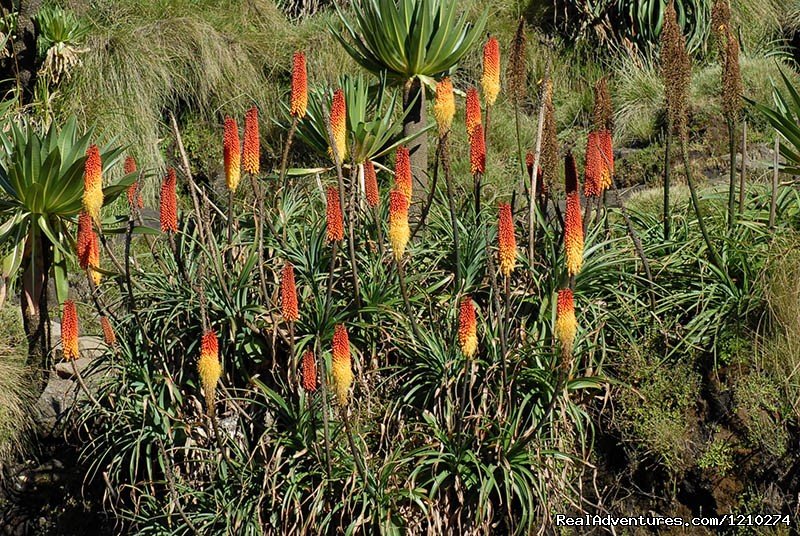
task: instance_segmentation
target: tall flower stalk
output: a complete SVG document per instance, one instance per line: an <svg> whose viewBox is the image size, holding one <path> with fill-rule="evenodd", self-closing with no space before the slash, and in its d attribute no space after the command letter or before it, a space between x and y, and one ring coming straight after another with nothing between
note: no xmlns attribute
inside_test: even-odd
<svg viewBox="0 0 800 536"><path fill-rule="evenodd" d="M200 378L206 403L207 413L210 419L214 420L216 393L217 385L222 373L222 369L219 357L219 344L216 334L212 329L203 334L201 342L201 350L197 365L198 374Z"/></svg>
<svg viewBox="0 0 800 536"><path fill-rule="evenodd" d="M516 263L517 248L511 204L501 202L499 206L498 227L497 231L498 239L498 260L499 272L503 276L505 305L503 321L500 328L506 330L505 336L507 340L510 335L508 328L510 324L510 303L511 299L510 278ZM508 388L508 384L506 355L502 356L502 382L504 391Z"/></svg>
<svg viewBox="0 0 800 536"><path fill-rule="evenodd" d="M721 27L716 30L720 36L719 41L724 41L725 48L721 51L723 59L722 80L722 108L728 129L729 143L729 172L730 176L728 198L728 231L732 230L734 225L736 216L735 205L736 175L736 128L740 119L741 105L742 83L739 61L739 47L737 38L731 30L729 17L727 20L717 20ZM742 152L742 178L745 174L745 167L744 158L745 150L743 137ZM744 195L744 184L742 180L740 196ZM746 131L743 125L743 136L745 136ZM717 0L722 3L725 0Z"/></svg>
<svg viewBox="0 0 800 536"><path fill-rule="evenodd" d="M289 352L291 363L289 371L295 370L295 353L294 349L295 337L295 324L299 318L297 291L295 283L294 266L287 260L281 272L281 311L284 321L287 323L289 331ZM290 374L288 379L291 380Z"/></svg>
<svg viewBox="0 0 800 536"><path fill-rule="evenodd" d="M383 241L382 222L380 216L380 194L375 167L373 162L368 159L362 165L363 169L365 196L368 207L371 209L376 231L376 238L379 252L382 257L383 253Z"/></svg>
<svg viewBox="0 0 800 536"><path fill-rule="evenodd" d="M291 80L290 114L292 118L292 122L284 146L279 175L279 181L283 192L287 189L286 176L286 171L288 163L288 158L293 139L297 129L298 122L306 115L308 103L308 87L306 57L303 51L296 51L293 56Z"/></svg>
<svg viewBox="0 0 800 536"><path fill-rule="evenodd" d="M509 96L513 104L515 121L515 132L521 172L524 182L525 172L525 163L519 117L520 113L519 109L525 100L527 85L526 47L525 24L525 17L520 17L509 54L509 62L507 67L506 76Z"/></svg>
<svg viewBox="0 0 800 536"><path fill-rule="evenodd" d="M406 310L413 333L417 340L422 340L416 323L409 299L403 264L403 257L410 235L410 231L408 219L409 207L409 199L399 188L391 191L389 209L389 239L391 244L402 296Z"/></svg>
<svg viewBox="0 0 800 536"><path fill-rule="evenodd" d="M455 265L455 288L459 289L461 278L461 268L459 238L458 219L449 153L449 137L455 112L455 102L453 86L450 77L445 77L436 85L436 97L434 107L434 113L437 123L439 135L439 150L442 166L444 172L451 226L453 234L453 261Z"/></svg>
<svg viewBox="0 0 800 536"><path fill-rule="evenodd" d="M701 232L708 249L711 261L718 269L722 267L705 224L694 184L688 152L688 124L687 113L689 86L691 75L691 62L686 48L685 39L677 22L677 17L673 3L669 2L665 15L665 23L662 33L661 66L665 89L668 126L667 152L671 144L670 141L673 134L677 137L680 144L684 170L693 205ZM669 158L665 157L664 211L665 237L669 236Z"/></svg>
<svg viewBox="0 0 800 536"><path fill-rule="evenodd" d="M100 211L103 205L104 197L102 186L102 164L99 150L96 145L91 145L87 150L87 158L85 163L84 180L84 191L82 199L84 209L98 226L100 225Z"/></svg>
<svg viewBox="0 0 800 536"><path fill-rule="evenodd" d="M343 163L347 153L347 118L346 103L343 91L339 89L334 92L330 113L326 122L327 131L330 145L329 150L336 168L338 189L338 200L340 215L341 217L345 206L345 190L343 170ZM348 217L346 222L348 231L348 246L353 284L354 298L357 312L361 310L360 288L355 250L354 218Z"/></svg>
<svg viewBox="0 0 800 536"><path fill-rule="evenodd" d="M474 200L476 222L479 218L481 207L481 188L482 178L485 172L486 166L486 149L484 132L482 126L478 123L470 136L470 167L473 178Z"/></svg>
<svg viewBox="0 0 800 536"><path fill-rule="evenodd" d="M233 204L233 197L238 187L241 175L241 154L239 132L237 123L234 118L226 117L224 121L223 146L224 169L225 175L226 185L228 192L228 206L227 215L228 219L227 234L228 243L231 244L234 223Z"/></svg>
<svg viewBox="0 0 800 536"><path fill-rule="evenodd" d="M494 37L489 37L483 49L483 70L481 82L484 98L486 105L484 131L488 133L490 120L490 110L495 103L500 91L500 50L498 40Z"/></svg>
<svg viewBox="0 0 800 536"><path fill-rule="evenodd" d="M574 282L574 277L580 272L583 262L584 238L580 196L578 190L578 182L577 169L574 158L569 151L565 157L565 176L566 210L564 225L564 241L566 270L571 282Z"/></svg>

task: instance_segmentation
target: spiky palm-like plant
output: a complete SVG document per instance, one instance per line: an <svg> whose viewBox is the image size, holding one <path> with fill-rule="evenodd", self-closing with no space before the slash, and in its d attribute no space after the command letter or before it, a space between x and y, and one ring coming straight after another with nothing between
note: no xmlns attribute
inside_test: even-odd
<svg viewBox="0 0 800 536"><path fill-rule="evenodd" d="M358 0L353 3L353 18L350 22L337 6L337 11L344 26L344 33L335 27L330 29L351 57L368 70L377 74L383 73L403 86L404 107L408 112L403 122L404 136L410 136L424 131L427 126L424 85L434 90L435 81L452 70L482 34L488 14L487 9L474 24L468 22L465 14L457 15L458 2L451 0ZM415 178L420 185L419 198L424 198L427 182L424 171L427 166L427 142L425 136L418 136L410 147Z"/></svg>
<svg viewBox="0 0 800 536"><path fill-rule="evenodd" d="M7 134L2 137L3 150L0 156L0 246L11 240L11 256L22 271L22 289L20 299L25 329L29 345L29 361L44 369L49 351L46 343L45 330L47 305L46 288L51 272L54 278L59 301L66 299L68 285L66 259L74 255L71 245L73 233L68 230L82 209L84 192L84 176L88 150L93 133L80 134L75 119L70 119L62 128L53 124L42 133L29 123L12 124ZM101 204L106 205L112 202L134 182L135 175L127 175L121 181L101 189ZM101 148L97 152L102 170L107 170L122 158L121 148Z"/></svg>

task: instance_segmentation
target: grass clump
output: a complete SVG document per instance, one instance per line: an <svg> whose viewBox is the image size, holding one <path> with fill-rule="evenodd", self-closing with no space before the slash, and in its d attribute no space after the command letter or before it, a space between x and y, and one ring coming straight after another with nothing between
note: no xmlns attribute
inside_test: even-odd
<svg viewBox="0 0 800 536"><path fill-rule="evenodd" d="M25 369L26 344L19 309L8 304L0 309L0 466L22 451L27 444L28 436L32 430L31 411L34 402L32 387Z"/></svg>

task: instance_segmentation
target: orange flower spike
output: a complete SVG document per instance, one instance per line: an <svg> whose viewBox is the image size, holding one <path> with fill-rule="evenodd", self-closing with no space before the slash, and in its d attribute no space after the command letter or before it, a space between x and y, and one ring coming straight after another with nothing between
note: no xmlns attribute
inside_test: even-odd
<svg viewBox="0 0 800 536"><path fill-rule="evenodd" d="M445 77L436 84L436 94L434 106L434 114L438 127L440 138L448 132L450 131L455 113L455 102L452 82L449 77Z"/></svg>
<svg viewBox="0 0 800 536"><path fill-rule="evenodd" d="M133 209L134 207L143 208L143 200L139 190L140 186L137 179L127 190L127 196L130 208ZM135 160L132 156L127 156L124 162L123 169L123 174L128 175L137 172L137 165Z"/></svg>
<svg viewBox="0 0 800 536"><path fill-rule="evenodd" d="M116 336L112 326L109 319L105 316L101 316L100 321L104 339L105 344L110 347L116 346Z"/></svg>
<svg viewBox="0 0 800 536"><path fill-rule="evenodd" d="M100 219L100 211L103 205L104 198L102 188L102 163L100 153L97 145L91 145L87 150L87 157L84 170L84 191L82 199L84 209L99 225Z"/></svg>
<svg viewBox="0 0 800 536"><path fill-rule="evenodd" d="M474 129L470 138L470 163L471 173L474 175L479 173L484 175L485 171L486 161L486 151L485 140L482 126L479 124Z"/></svg>
<svg viewBox="0 0 800 536"><path fill-rule="evenodd" d="M412 195L412 175L409 150L406 146L401 145L397 147L396 151L395 166L395 187L401 192L410 200Z"/></svg>
<svg viewBox="0 0 800 536"><path fill-rule="evenodd" d="M353 381L353 376L348 334L345 326L341 324L336 324L334 334L332 347L332 373L334 381L334 391L337 397L338 403L343 407L348 404L348 393Z"/></svg>
<svg viewBox="0 0 800 536"><path fill-rule="evenodd" d="M490 37L484 47L483 52L483 68L482 85L487 104L490 106L494 104L500 91L500 52L499 43L496 38Z"/></svg>
<svg viewBox="0 0 800 536"><path fill-rule="evenodd" d="M240 141L238 125L235 119L226 116L224 123L223 150L225 178L228 191L235 192L240 181L241 175L241 162Z"/></svg>
<svg viewBox="0 0 800 536"><path fill-rule="evenodd" d="M612 186L614 171L614 159L612 133L608 130L602 130L599 134L599 141L598 141L603 158L604 172L601 177L601 187L605 190Z"/></svg>
<svg viewBox="0 0 800 536"><path fill-rule="evenodd" d="M339 197L339 193L337 188L332 186L327 188L327 204L326 208L327 228L327 242L343 241L344 234L343 217Z"/></svg>
<svg viewBox="0 0 800 536"><path fill-rule="evenodd" d="M583 260L584 239L580 197L578 191L577 169L573 156L569 152L565 158L565 175L566 205L565 228L564 237L566 264L568 275L573 276L579 272L582 266Z"/></svg>
<svg viewBox="0 0 800 536"><path fill-rule="evenodd" d="M286 262L281 273L281 309L283 318L287 322L295 322L299 319L297 294L296 289L294 271L292 263Z"/></svg>
<svg viewBox="0 0 800 536"><path fill-rule="evenodd" d="M260 137L259 130L258 111L257 107L253 106L246 112L243 150L242 161L244 171L249 174L254 176L259 174L260 168Z"/></svg>
<svg viewBox="0 0 800 536"><path fill-rule="evenodd" d="M80 358L79 351L79 330L77 310L74 301L68 300L63 303L62 313L61 332L62 352L64 359L68 361Z"/></svg>
<svg viewBox="0 0 800 536"><path fill-rule="evenodd" d="M471 87L467 90L466 97L466 126L468 137L471 137L476 127L482 123L481 114L481 108L479 96L476 87Z"/></svg>
<svg viewBox="0 0 800 536"><path fill-rule="evenodd" d="M347 156L347 113L345 95L341 89L337 89L334 93L330 113L330 125L333 136L333 143L337 151L340 163L344 162ZM332 148L328 150L332 159L334 157Z"/></svg>
<svg viewBox="0 0 800 536"><path fill-rule="evenodd" d="M516 259L516 242L513 218L511 207L508 203L501 203L499 209L498 233L499 241L499 265L500 271L505 277L509 277L514 268Z"/></svg>
<svg viewBox="0 0 800 536"><path fill-rule="evenodd" d="M466 294L463 298L460 303L458 325L458 339L461 351L465 357L469 358L473 357L477 349L477 329L476 314L474 304L470 296Z"/></svg>
<svg viewBox="0 0 800 536"><path fill-rule="evenodd" d="M555 334L565 354L571 354L577 331L577 322L575 314L573 290L566 288L558 291L557 304L557 314L556 319Z"/></svg>
<svg viewBox="0 0 800 536"><path fill-rule="evenodd" d="M92 229L89 245L87 264L93 281L96 286L100 284L102 278L102 274L98 270L100 266L100 243L97 235Z"/></svg>
<svg viewBox="0 0 800 536"><path fill-rule="evenodd" d="M86 212L80 212L78 220L78 231L76 244L77 246L77 255L81 269L87 269L89 265L90 250L92 246L93 234L92 220L90 215Z"/></svg>
<svg viewBox="0 0 800 536"><path fill-rule="evenodd" d="M306 115L308 100L307 71L306 60L305 54L301 51L296 51L293 56L293 62L291 80L291 88L290 111L291 116L295 118L300 119Z"/></svg>
<svg viewBox="0 0 800 536"><path fill-rule="evenodd" d="M380 202L379 191L376 174L373 162L371 160L367 160L364 164L364 185L367 204L372 208L378 206Z"/></svg>
<svg viewBox="0 0 800 536"><path fill-rule="evenodd" d="M162 183L161 189L160 206L160 223L162 232L177 232L178 228L177 209L177 180L174 168L168 168L167 175Z"/></svg>
<svg viewBox="0 0 800 536"><path fill-rule="evenodd" d="M598 131L593 131L589 133L587 141L585 160L585 172L584 195L587 197L599 197L603 191L603 177L607 172L600 144L600 136Z"/></svg>
<svg viewBox="0 0 800 536"><path fill-rule="evenodd" d="M205 333L202 338L200 356L197 363L198 374L200 377L204 395L206 399L207 410L209 414L213 413L214 403L217 385L222 373L222 369L219 357L219 346L217 337L215 332L212 330Z"/></svg>
<svg viewBox="0 0 800 536"><path fill-rule="evenodd" d="M307 350L303 356L301 364L301 371L302 385L305 390L310 393L314 393L317 389L317 367L316 358L314 354L311 350Z"/></svg>
<svg viewBox="0 0 800 536"><path fill-rule="evenodd" d="M390 214L389 237L395 259L399 261L402 257L410 237L410 232L408 218L409 203L408 199L403 193L398 190L393 190L390 194Z"/></svg>
<svg viewBox="0 0 800 536"><path fill-rule="evenodd" d="M534 163L534 154L531 152L527 152L525 158L526 166L529 176L532 176L533 169Z"/></svg>

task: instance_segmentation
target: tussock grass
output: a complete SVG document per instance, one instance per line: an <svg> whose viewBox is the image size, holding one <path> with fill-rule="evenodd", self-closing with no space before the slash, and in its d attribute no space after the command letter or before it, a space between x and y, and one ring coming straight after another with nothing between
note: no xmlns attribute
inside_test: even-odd
<svg viewBox="0 0 800 536"><path fill-rule="evenodd" d="M614 70L612 95L615 105L616 136L619 143L636 143L649 142L660 136L664 123L664 95L657 58L634 59L628 56L621 56ZM690 127L701 127L721 119L720 84L721 74L719 65L715 63L695 67L692 76L690 104L692 117ZM796 79L797 75L791 67L775 59L761 55L749 55L741 54L740 58L745 96L759 102L772 102L772 80L780 80L779 67ZM762 128L767 127L763 119L753 114L748 114L748 122Z"/></svg>
<svg viewBox="0 0 800 536"><path fill-rule="evenodd" d="M774 325L774 335L766 340L757 356L759 367L779 382L785 402L788 406L795 420L800 419L800 354L798 350L800 346L800 248L800 235L795 232L784 232L773 243L770 253L770 261L764 273L763 284L771 320Z"/></svg>
<svg viewBox="0 0 800 536"><path fill-rule="evenodd" d="M346 62L344 51L333 43L326 30L327 15L307 19L300 26L292 25L272 1L225 2L174 0L163 2L155 0L139 0L134 2L94 4L88 11L79 1L70 6L92 23L87 45L91 50L82 57L82 65L74 71L71 81L60 89L59 111L63 115L75 114L87 124L97 124L101 136L115 138L128 146L142 167L157 169L159 176L172 149L164 140L169 134L168 111L175 111L181 120L188 120L213 134L221 130L221 117L228 113L237 117L254 104L260 107L266 136L276 134L269 119L280 116L280 103L285 96L292 51L298 48L313 50L308 68L312 78L332 78ZM158 189L155 180L144 185L144 193L152 199ZM206 143L196 147L198 160L207 161Z"/></svg>
<svg viewBox="0 0 800 536"><path fill-rule="evenodd" d="M25 339L21 324L19 309L10 305L0 308L0 465L24 450L32 429L31 410L34 400L32 387L25 369Z"/></svg>

